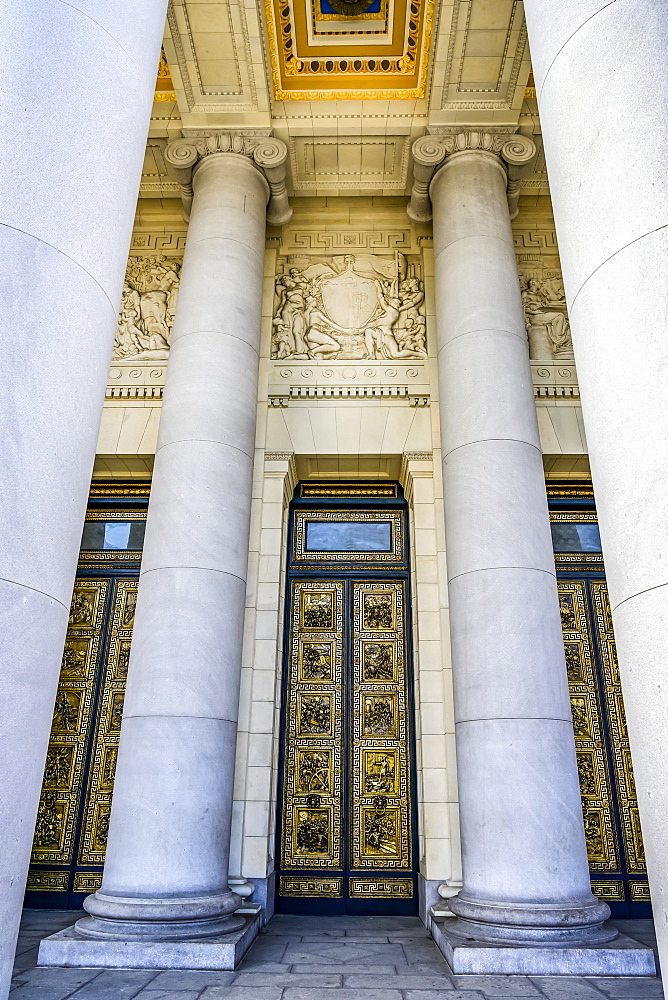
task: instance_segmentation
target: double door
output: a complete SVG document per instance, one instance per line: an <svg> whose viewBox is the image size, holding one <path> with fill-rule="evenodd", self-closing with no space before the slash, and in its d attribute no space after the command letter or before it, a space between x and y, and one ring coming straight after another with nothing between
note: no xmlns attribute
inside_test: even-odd
<svg viewBox="0 0 668 1000"><path fill-rule="evenodd" d="M601 574L596 577L592 573L577 579L572 572L560 574L558 586L586 840L593 891L610 905L614 917L644 917L650 915L650 898L640 821L607 586ZM557 570L570 558L557 556Z"/></svg>
<svg viewBox="0 0 668 1000"><path fill-rule="evenodd" d="M85 896L99 888L102 877L134 617L138 580L106 576L78 577L74 589L36 823L26 896L26 906L56 908L79 908Z"/></svg>
<svg viewBox="0 0 668 1000"><path fill-rule="evenodd" d="M278 845L279 867L276 906L277 912L306 913L412 914L417 913L414 766L405 579L375 578L340 579L323 575L321 579L294 579L290 582L281 739L281 784Z"/></svg>

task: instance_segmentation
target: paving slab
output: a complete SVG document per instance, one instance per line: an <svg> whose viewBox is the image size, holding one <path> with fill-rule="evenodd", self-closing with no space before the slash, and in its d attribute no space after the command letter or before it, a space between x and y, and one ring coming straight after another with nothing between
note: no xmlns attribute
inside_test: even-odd
<svg viewBox="0 0 668 1000"><path fill-rule="evenodd" d="M188 990L168 990L162 989L156 990L144 989L137 995L136 1000L198 1000L201 991L196 989Z"/></svg>
<svg viewBox="0 0 668 1000"><path fill-rule="evenodd" d="M329 989L341 986L341 975L335 974L318 974L311 975L295 973L276 975L257 973L246 973L240 972L234 980L235 985L256 987L267 986L296 987L319 989Z"/></svg>
<svg viewBox="0 0 668 1000"><path fill-rule="evenodd" d="M72 996L77 1000L131 1000L149 983L155 979L156 975L155 971L124 970L103 970L94 978L78 989Z"/></svg>
<svg viewBox="0 0 668 1000"><path fill-rule="evenodd" d="M291 964L344 964L349 962L354 964L387 965L393 966L398 963L405 964L406 960L401 947L396 945L355 942L349 944L345 938L343 942L300 943L288 946L283 956L283 962Z"/></svg>
<svg viewBox="0 0 668 1000"><path fill-rule="evenodd" d="M574 983L569 981L570 977L531 977L531 980L549 1000L603 1000L605 995L591 981L583 980Z"/></svg>
<svg viewBox="0 0 668 1000"><path fill-rule="evenodd" d="M511 998L520 997L536 997L541 996L541 992L528 977L512 976L461 975L453 977L454 984L461 990L474 989L482 991L486 996ZM567 981L571 981L570 976Z"/></svg>
<svg viewBox="0 0 668 1000"><path fill-rule="evenodd" d="M485 1000L485 995L481 992L476 990L472 991L451 990L446 993L442 990L411 990L404 991L404 996L405 1000Z"/></svg>
<svg viewBox="0 0 668 1000"><path fill-rule="evenodd" d="M89 969L49 968L35 967L22 974L22 980L36 987L61 988L68 988L73 991L86 984L101 974L100 969Z"/></svg>
<svg viewBox="0 0 668 1000"><path fill-rule="evenodd" d="M157 974L147 988L151 990L163 989L168 990L201 990L208 986L221 985L229 985L237 974L232 971L206 970L167 970Z"/></svg>
<svg viewBox="0 0 668 1000"><path fill-rule="evenodd" d="M219 986L217 987L207 987L200 996L199 1000L281 1000L283 993L283 987L255 987L233 986Z"/></svg>
<svg viewBox="0 0 668 1000"><path fill-rule="evenodd" d="M14 1000L64 1000L72 994L72 988L67 989L48 987L39 987L28 984L21 984L10 992L10 997Z"/></svg>
<svg viewBox="0 0 668 1000"><path fill-rule="evenodd" d="M597 978L590 980L606 997L615 998L624 998L624 1000L646 1000L646 998L664 998L664 992L660 979L638 978Z"/></svg>
<svg viewBox="0 0 668 1000"><path fill-rule="evenodd" d="M357 989L365 996L367 990L376 987L404 989L438 989L447 992L448 997L455 986L449 976L424 975L420 976L382 976L378 977L366 975L346 975L344 979L344 985L349 988Z"/></svg>
<svg viewBox="0 0 668 1000"><path fill-rule="evenodd" d="M394 966L370 966L366 964L348 964L333 963L318 965L306 965L298 964L291 966L291 973L301 975L313 975L321 973L331 973L340 975L363 974L371 975L375 978L386 976L396 977L397 973ZM411 968L406 965L406 969Z"/></svg>
<svg viewBox="0 0 668 1000"><path fill-rule="evenodd" d="M336 1000L403 1000L401 992L395 989L368 989L361 997L358 990L343 988L336 993ZM284 993L283 1000L323 1000L319 990L299 988L287 988Z"/></svg>

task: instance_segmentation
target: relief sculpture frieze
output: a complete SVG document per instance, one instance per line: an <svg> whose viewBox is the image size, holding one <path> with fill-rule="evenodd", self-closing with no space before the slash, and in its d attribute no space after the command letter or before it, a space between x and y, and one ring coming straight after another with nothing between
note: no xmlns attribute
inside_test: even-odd
<svg viewBox="0 0 668 1000"><path fill-rule="evenodd" d="M148 257L131 256L128 261L112 358L116 360L149 361L167 360L169 353L172 328L180 279L181 262L160 254Z"/></svg>
<svg viewBox="0 0 668 1000"><path fill-rule="evenodd" d="M300 359L313 361L426 359L427 348L424 282L421 278L419 260L399 253L390 256L363 254L322 257L288 256L276 278L272 327L271 357L275 360Z"/></svg>
<svg viewBox="0 0 668 1000"><path fill-rule="evenodd" d="M531 360L574 360L574 354L563 282L558 274L551 276L533 277L529 275L520 275L520 285Z"/></svg>

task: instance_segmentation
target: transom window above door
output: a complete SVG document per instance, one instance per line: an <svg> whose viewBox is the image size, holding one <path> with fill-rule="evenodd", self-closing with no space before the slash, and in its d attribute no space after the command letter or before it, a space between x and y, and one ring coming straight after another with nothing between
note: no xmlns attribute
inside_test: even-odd
<svg viewBox="0 0 668 1000"><path fill-rule="evenodd" d="M399 511L383 510L295 510L292 555L293 563L300 564L318 562L340 563L344 562L365 563L399 564L404 562L405 556L402 515Z"/></svg>

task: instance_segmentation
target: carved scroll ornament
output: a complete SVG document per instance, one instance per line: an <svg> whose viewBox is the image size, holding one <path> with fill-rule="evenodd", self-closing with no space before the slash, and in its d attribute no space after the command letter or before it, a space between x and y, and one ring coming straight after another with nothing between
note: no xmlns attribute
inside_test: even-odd
<svg viewBox="0 0 668 1000"><path fill-rule="evenodd" d="M507 188L508 205L511 218L516 217L522 178L531 170L536 154L536 147L531 139L520 134L509 135L504 132L480 132L471 130L452 134L428 134L419 138L413 143L412 150L414 179L407 211L409 218L416 222L431 221L432 213L429 191L432 178L437 170L449 156L467 151L477 151L497 155L503 162L508 175Z"/></svg>

